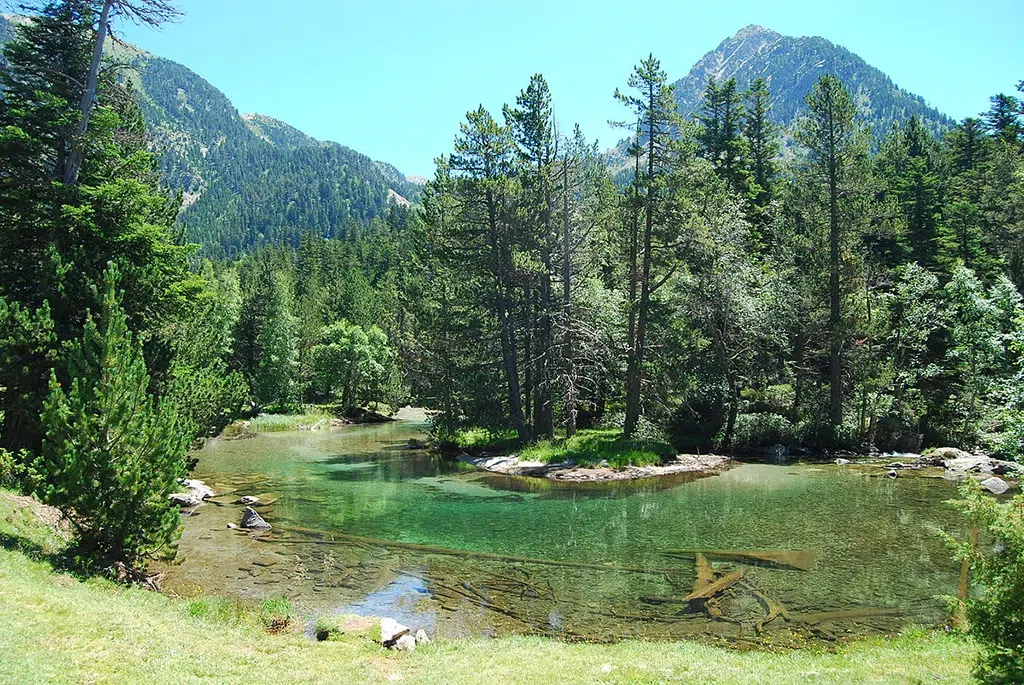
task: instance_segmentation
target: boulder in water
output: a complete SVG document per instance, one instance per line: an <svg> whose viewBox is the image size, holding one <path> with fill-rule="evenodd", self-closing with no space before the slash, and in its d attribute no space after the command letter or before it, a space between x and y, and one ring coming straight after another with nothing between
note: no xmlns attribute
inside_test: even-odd
<svg viewBox="0 0 1024 685"><path fill-rule="evenodd" d="M254 510L250 507L246 507L245 512L244 510L240 524L242 528L253 529L269 529L273 527L268 523Z"/></svg>
<svg viewBox="0 0 1024 685"><path fill-rule="evenodd" d="M184 479L182 483L188 491L195 494L199 497L204 500L208 499L216 495L215 491L204 483L203 481L195 479Z"/></svg>
<svg viewBox="0 0 1024 685"><path fill-rule="evenodd" d="M1006 493L1009 489L1009 484L1003 479L994 476L981 481L981 486L991 493L999 495Z"/></svg>
<svg viewBox="0 0 1024 685"><path fill-rule="evenodd" d="M974 457L969 452L953 447L940 447L929 451L925 457L931 460L947 460L969 458Z"/></svg>
<svg viewBox="0 0 1024 685"><path fill-rule="evenodd" d="M168 496L171 502L176 505L183 508L190 508L195 507L202 503L202 498L190 492L185 493L173 493Z"/></svg>
<svg viewBox="0 0 1024 685"><path fill-rule="evenodd" d="M260 499L256 496L246 495L248 496L243 496L239 499L239 503L246 505L251 505L256 504Z"/></svg>

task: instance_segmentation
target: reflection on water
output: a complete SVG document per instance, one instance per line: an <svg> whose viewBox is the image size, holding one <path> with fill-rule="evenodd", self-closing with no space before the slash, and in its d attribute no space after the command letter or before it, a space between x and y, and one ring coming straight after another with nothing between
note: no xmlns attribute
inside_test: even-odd
<svg viewBox="0 0 1024 685"><path fill-rule="evenodd" d="M910 622L934 622L942 617L938 595L955 593L957 570L936 531L959 528L955 513L942 502L955 494L951 483L931 478L885 479L830 465L742 464L712 477L577 486L486 474L409 447L409 438L422 438L422 424L408 421L324 431L267 434L244 440L212 442L201 451L197 475L223 494L187 518L177 564L167 568L166 588L183 593L198 591L255 598L287 594L299 607L316 613L345 612L384 615L451 635L534 632L586 639L708 637L737 643L762 642L789 643L895 630ZM742 570L742 577L705 607L680 601L695 585L694 560L665 556L666 551L697 548L728 550L814 550L819 562L810 572L719 562L718 576ZM275 528L259 537L225 526L240 519L240 495L259 495L258 510ZM535 560L568 562L562 566L538 564Z"/></svg>

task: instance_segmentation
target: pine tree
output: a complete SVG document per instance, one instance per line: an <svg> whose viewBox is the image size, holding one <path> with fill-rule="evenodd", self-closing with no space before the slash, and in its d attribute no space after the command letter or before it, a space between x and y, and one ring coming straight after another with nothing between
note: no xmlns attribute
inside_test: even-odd
<svg viewBox="0 0 1024 685"><path fill-rule="evenodd" d="M555 155L554 125L550 91L542 75L535 73L526 89L518 95L515 108L505 107L504 112L510 134L517 147L520 166L519 176L523 187L525 224L521 238L531 253L535 253L539 262L535 297L532 291L533 278L525 278L528 318L527 325L530 330L536 320L536 331L526 330L533 348L525 354L527 369L536 372L526 384L527 406L531 406L529 396L532 391L533 431L535 436L552 437L554 431L551 372L553 339L552 330L553 297L552 293L553 261L557 240L552 221L554 211L551 169Z"/></svg>
<svg viewBox="0 0 1024 685"><path fill-rule="evenodd" d="M635 433L641 412L643 372L652 294L666 282L667 276L655 281L652 276L655 259L655 227L661 223L665 177L672 169L675 158L672 132L679 122L672 90L659 61L651 55L635 68L628 81L629 87L637 91L637 95L626 95L617 90L614 97L633 111L638 132L637 172L633 180L633 195L643 216L642 232L636 221L632 224L628 346L624 434L628 439ZM640 149L646 157L644 171L640 171L639 159Z"/></svg>
<svg viewBox="0 0 1024 685"><path fill-rule="evenodd" d="M805 98L809 111L799 123L796 139L808 149L812 177L825 193L824 202L828 216L829 266L829 357L828 374L830 390L829 417L834 429L842 425L843 418L843 359L845 340L842 315L841 270L841 250L844 234L849 229L843 214L843 196L849 193L846 185L850 178L857 151L856 136L855 109L847 91L835 76L825 74L815 84L811 92Z"/></svg>
<svg viewBox="0 0 1024 685"><path fill-rule="evenodd" d="M759 76L751 84L745 95L746 103L745 111L746 115L743 132L749 145L751 178L749 218L755 226L763 227L766 222L768 208L774 197L776 179L778 172L776 161L779 151L777 128L769 119L770 105L770 94L766 81ZM762 235L757 242L764 240Z"/></svg>
<svg viewBox="0 0 1024 685"><path fill-rule="evenodd" d="M76 554L86 570L108 571L120 563L133 572L146 557L173 549L181 517L168 498L185 470L184 454L191 436L179 423L175 407L167 400L156 401L147 391L150 380L138 341L129 329L117 289L118 270L112 265L107 269L100 316L87 315L82 338L72 344L68 357L68 375L72 380L65 388L51 372L50 391L41 417L47 432L39 458L35 461L36 493L41 500L60 509L72 525L76 538Z"/></svg>

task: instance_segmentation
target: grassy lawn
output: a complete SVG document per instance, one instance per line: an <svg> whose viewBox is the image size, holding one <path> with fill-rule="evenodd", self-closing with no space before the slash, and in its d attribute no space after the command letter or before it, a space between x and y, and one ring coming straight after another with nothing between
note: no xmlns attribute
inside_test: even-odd
<svg viewBox="0 0 1024 685"><path fill-rule="evenodd" d="M256 682L323 683L409 682L414 683L547 683L556 682L639 683L684 682L719 683L966 683L975 649L958 636L927 632L910 633L889 640L875 639L849 644L834 652L742 652L690 642L658 643L628 641L612 645L569 644L538 637L438 640L411 653L386 652L373 641L374 629L363 627L318 644L295 629L272 635L266 630L273 617L288 612L286 601L250 607L219 598L177 599L96 579L84 581L55 571L49 563L30 557L52 553L61 543L26 501L0 493L0 683L251 683Z"/></svg>

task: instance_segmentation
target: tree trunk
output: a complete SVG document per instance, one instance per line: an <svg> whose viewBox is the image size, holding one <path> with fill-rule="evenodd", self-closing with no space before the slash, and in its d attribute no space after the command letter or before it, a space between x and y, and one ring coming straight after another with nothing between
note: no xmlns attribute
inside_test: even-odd
<svg viewBox="0 0 1024 685"><path fill-rule="evenodd" d="M642 248L642 271L639 284L640 288L639 308L635 332L635 343L627 369L627 392L624 433L627 438L634 434L639 420L642 383L642 367L645 350L646 334L649 312L653 227L655 203L654 189L655 157L655 92L652 84L648 93L648 161L647 186L645 196L645 224Z"/></svg>
<svg viewBox="0 0 1024 685"><path fill-rule="evenodd" d="M841 309L840 286L840 222L838 201L839 197L839 165L835 126L831 125L829 131L829 140L828 181L829 185L830 257L829 295L830 307L830 346L829 369L830 393L830 418L833 428L841 427L843 420Z"/></svg>
<svg viewBox="0 0 1024 685"><path fill-rule="evenodd" d="M523 413L518 372L518 356L516 347L514 323L508 310L507 289L510 259L509 248L506 241L499 234L496 203L492 191L488 188L486 195L490 239L495 262L496 294L501 346L508 393L510 421L520 440L525 442L529 436Z"/></svg>
<svg viewBox="0 0 1024 685"><path fill-rule="evenodd" d="M96 39L88 73L86 87L82 95L80 106L80 119L75 136L72 141L70 155L64 170L64 176L63 181L65 185L74 185L77 181L78 176L84 157L84 140L92 110L95 106L98 83L98 79L104 45L109 26L109 17L113 0L105 0L100 17L96 35Z"/></svg>
<svg viewBox="0 0 1024 685"><path fill-rule="evenodd" d="M573 344L571 306L571 235L569 209L569 171L567 154L563 169L563 195L562 200L563 222L563 253L562 276L563 285L562 299L564 323L563 350L564 349L566 383L567 391L565 401L565 428L566 438L570 438L576 433L577 409L575 362Z"/></svg>

